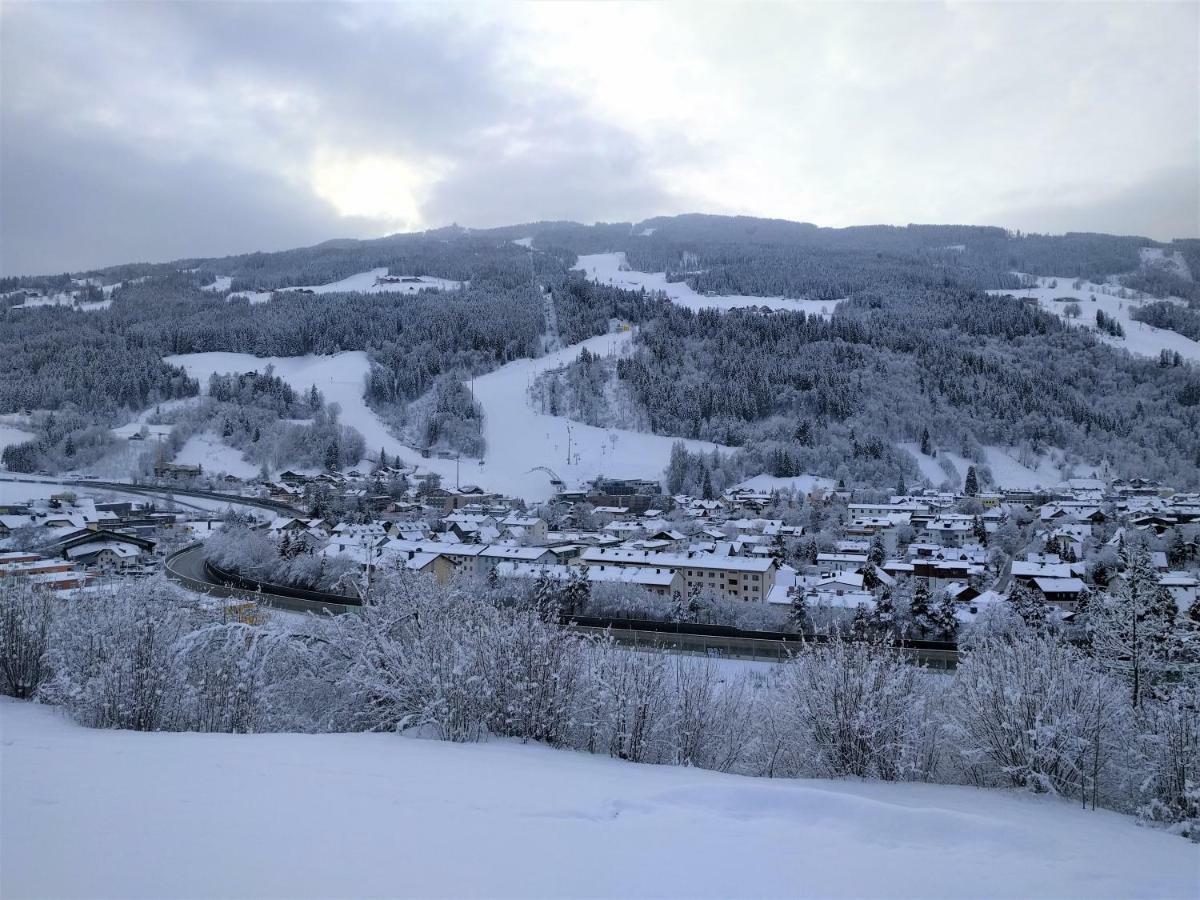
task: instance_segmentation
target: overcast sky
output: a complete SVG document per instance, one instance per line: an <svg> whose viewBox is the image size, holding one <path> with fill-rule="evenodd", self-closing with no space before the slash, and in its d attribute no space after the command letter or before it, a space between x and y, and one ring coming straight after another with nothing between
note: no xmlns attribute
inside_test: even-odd
<svg viewBox="0 0 1200 900"><path fill-rule="evenodd" d="M523 6L216 3L8 3L0 11L0 270L14 274L285 247L450 224L488 226L543 219L623 221L687 211L765 215L832 225L920 222L994 224L1030 231L1093 230L1167 238L1200 236L1200 4L1191 3L690 5L546 4Z"/></svg>

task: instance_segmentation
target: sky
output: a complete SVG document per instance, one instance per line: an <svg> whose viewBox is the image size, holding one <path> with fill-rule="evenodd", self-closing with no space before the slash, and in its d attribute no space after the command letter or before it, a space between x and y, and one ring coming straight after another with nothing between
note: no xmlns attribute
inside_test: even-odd
<svg viewBox="0 0 1200 900"><path fill-rule="evenodd" d="M908 222L1000 225L1024 231L1088 230L1166 238L1200 236L1200 3L541 4L55 3L4 2L0 7L0 273L27 274L301 246L339 237L370 237L452 224L483 227L539 220L627 221L684 212L762 215L836 226Z"/></svg>

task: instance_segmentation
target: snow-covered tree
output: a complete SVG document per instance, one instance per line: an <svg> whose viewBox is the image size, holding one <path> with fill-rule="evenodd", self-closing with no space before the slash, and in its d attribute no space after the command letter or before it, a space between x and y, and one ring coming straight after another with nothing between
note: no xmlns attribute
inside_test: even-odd
<svg viewBox="0 0 1200 900"><path fill-rule="evenodd" d="M1173 598L1160 584L1148 549L1140 544L1126 545L1123 555L1124 569L1116 591L1098 595L1091 601L1088 627L1093 651L1108 671L1125 680L1128 685L1133 707L1140 706L1146 693L1165 669L1175 650L1173 633L1176 608Z"/></svg>

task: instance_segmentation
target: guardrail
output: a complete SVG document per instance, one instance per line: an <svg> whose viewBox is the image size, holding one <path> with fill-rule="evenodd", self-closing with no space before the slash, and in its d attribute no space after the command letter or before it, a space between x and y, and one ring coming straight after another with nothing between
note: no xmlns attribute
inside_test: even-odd
<svg viewBox="0 0 1200 900"><path fill-rule="evenodd" d="M634 647L657 648L680 652L769 661L784 661L810 644L828 641L825 635L802 635L797 633L748 631L731 626L606 617L564 616L562 623L583 634L610 634L617 642ZM171 564L179 557L202 549L203 543L195 543L166 558L168 576L193 590L218 596L252 599L269 606L290 611L341 614L360 609L361 605L338 595L258 582L221 568L204 559L203 570L210 580L200 581L176 570ZM921 640L904 640L894 642L895 649L936 670L956 667L960 655L956 643Z"/></svg>
<svg viewBox="0 0 1200 900"><path fill-rule="evenodd" d="M203 543L195 543L173 553L165 559L164 566L167 576L189 590L216 597L251 600L269 607L295 612L309 612L321 614L341 614L355 610L357 605L327 600L284 595L273 592L271 588L282 587L255 582L225 572L203 560L202 568L207 578L216 580L200 580L180 571L175 565L180 558L203 549Z"/></svg>

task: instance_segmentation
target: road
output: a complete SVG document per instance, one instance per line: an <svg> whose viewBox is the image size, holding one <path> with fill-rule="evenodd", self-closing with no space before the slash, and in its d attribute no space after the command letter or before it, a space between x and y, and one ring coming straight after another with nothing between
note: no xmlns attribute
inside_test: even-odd
<svg viewBox="0 0 1200 900"><path fill-rule="evenodd" d="M204 544L194 544L174 553L165 560L164 568L169 578L189 590L214 597L252 600L270 607L293 612L304 612L340 614L354 608L345 604L327 603L237 588L224 584L214 578L205 568Z"/></svg>
<svg viewBox="0 0 1200 900"><path fill-rule="evenodd" d="M10 475L0 476L2 482L58 486L85 489L98 490L164 499L170 497L182 506L204 511L208 508L180 500L180 496L204 499L223 504L248 507L278 514L295 514L298 510L279 502L216 492L166 486L104 481L92 479L43 479Z"/></svg>

